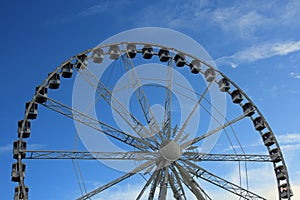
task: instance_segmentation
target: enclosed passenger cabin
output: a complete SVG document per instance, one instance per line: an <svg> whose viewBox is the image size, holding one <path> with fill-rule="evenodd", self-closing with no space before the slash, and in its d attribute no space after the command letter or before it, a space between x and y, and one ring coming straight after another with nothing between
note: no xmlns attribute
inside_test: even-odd
<svg viewBox="0 0 300 200"><path fill-rule="evenodd" d="M258 117L253 120L254 126L257 131L261 131L262 130L266 127L263 119L261 118L263 117Z"/></svg>
<svg viewBox="0 0 300 200"><path fill-rule="evenodd" d="M284 199L286 199L293 196L293 194L291 190L288 186L287 183L285 183L279 186L280 193L280 197Z"/></svg>
<svg viewBox="0 0 300 200"><path fill-rule="evenodd" d="M174 59L176 66L181 67L183 67L186 63L185 56L181 53L179 53L175 55Z"/></svg>
<svg viewBox="0 0 300 200"><path fill-rule="evenodd" d="M207 82L211 82L214 81L214 80L216 76L215 70L211 68L208 68L204 73L205 78Z"/></svg>
<svg viewBox="0 0 300 200"><path fill-rule="evenodd" d="M60 75L58 73L54 73L56 74L53 74L51 78L49 80L49 88L52 89L58 89L60 86Z"/></svg>
<svg viewBox="0 0 300 200"><path fill-rule="evenodd" d="M191 73L196 74L198 74L201 70L201 64L199 60L194 60L190 63L189 67L190 65L190 69Z"/></svg>
<svg viewBox="0 0 300 200"><path fill-rule="evenodd" d="M222 78L218 83L220 91L222 92L226 92L230 89L230 85L229 81L225 78Z"/></svg>
<svg viewBox="0 0 300 200"><path fill-rule="evenodd" d="M129 43L126 47L127 52L126 55L127 57L131 58L135 58L137 53L136 45L133 43Z"/></svg>
<svg viewBox="0 0 300 200"><path fill-rule="evenodd" d="M38 94L35 99L36 102L39 103L45 103L47 100L47 98L48 88L44 87L39 88L41 87L36 87L36 93L38 93ZM38 89L40 88L40 90Z"/></svg>
<svg viewBox="0 0 300 200"><path fill-rule="evenodd" d="M92 59L94 63L102 63L102 62L104 58L104 56L103 49L99 48L95 49L92 53Z"/></svg>
<svg viewBox="0 0 300 200"><path fill-rule="evenodd" d="M144 47L142 49L142 55L144 59L151 59L154 53L153 50L152 46L148 45L144 45Z"/></svg>
<svg viewBox="0 0 300 200"><path fill-rule="evenodd" d="M88 62L87 61L87 56L86 54L82 54L80 55L79 55L75 58L77 58L75 65L76 68L78 69L82 69L86 68Z"/></svg>
<svg viewBox="0 0 300 200"><path fill-rule="evenodd" d="M29 189L26 185L25 188L25 190L26 194L23 193L23 190L22 186L17 186L15 187L14 200L29 200L24 198L27 196L28 198L28 193Z"/></svg>
<svg viewBox="0 0 300 200"><path fill-rule="evenodd" d="M62 77L67 78L71 78L73 73L73 64L69 62L63 66L61 70L62 76Z"/></svg>
<svg viewBox="0 0 300 200"><path fill-rule="evenodd" d="M19 120L18 123L18 136L20 139L21 133L22 132L23 132L22 138L29 138L30 136L30 132L31 122L27 120L26 120L22 131L22 126L22 125L24 121L25 120Z"/></svg>
<svg viewBox="0 0 300 200"><path fill-rule="evenodd" d="M31 106L30 105L31 102L27 102L25 108L26 108L25 113L28 111L28 113L27 118L30 119L36 119L38 110L38 104L35 102L33 102ZM28 107L30 106L30 108Z"/></svg>
<svg viewBox="0 0 300 200"><path fill-rule="evenodd" d="M272 162L277 163L281 161L281 156L280 156L278 148L273 148L275 149L271 149L269 152L269 153L271 157Z"/></svg>
<svg viewBox="0 0 300 200"><path fill-rule="evenodd" d="M27 144L25 143L27 142L23 141L17 140L19 141L15 141L13 144L13 157L14 159L18 159L18 155L19 151L25 151L26 149ZM22 160L24 157L25 159L26 153L24 152L20 152Z"/></svg>
<svg viewBox="0 0 300 200"><path fill-rule="evenodd" d="M249 102L246 103L242 106L244 114L246 114L246 116L252 116L255 112L254 106Z"/></svg>
<svg viewBox="0 0 300 200"><path fill-rule="evenodd" d="M12 166L11 181L16 182L20 182L20 176L21 174L19 173L23 173L22 174L23 179L25 176L25 172L26 164L22 163L20 163L21 165L21 170L19 170L19 163L13 163Z"/></svg>
<svg viewBox="0 0 300 200"><path fill-rule="evenodd" d="M109 55L111 60L118 60L118 59L121 54L120 50L118 45L113 45L109 47Z"/></svg>
<svg viewBox="0 0 300 200"><path fill-rule="evenodd" d="M235 104L242 102L243 98L241 92L238 90L234 90L231 94L231 96L233 103L237 103Z"/></svg>
<svg viewBox="0 0 300 200"><path fill-rule="evenodd" d="M159 59L161 62L167 62L170 58L170 54L169 50L164 49L160 49L158 53Z"/></svg>
<svg viewBox="0 0 300 200"><path fill-rule="evenodd" d="M262 136L264 143L266 146L270 146L274 144L275 143L275 139L273 135L269 132L267 132L262 135Z"/></svg>
<svg viewBox="0 0 300 200"><path fill-rule="evenodd" d="M286 172L283 165L280 165L276 167L275 170L277 180L285 180L286 178Z"/></svg>

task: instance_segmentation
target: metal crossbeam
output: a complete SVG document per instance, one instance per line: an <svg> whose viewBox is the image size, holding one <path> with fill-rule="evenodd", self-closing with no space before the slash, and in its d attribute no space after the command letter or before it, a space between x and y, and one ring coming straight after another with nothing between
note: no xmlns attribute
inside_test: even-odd
<svg viewBox="0 0 300 200"><path fill-rule="evenodd" d="M141 198L143 195L145 191L151 183L155 178L155 176L156 178L159 172L160 174L160 170L155 170L154 172L147 181L145 185L144 186L136 199L137 200L141 199Z"/></svg>
<svg viewBox="0 0 300 200"><path fill-rule="evenodd" d="M164 119L163 130L168 141L171 137L171 125L172 127L171 120L172 120L171 117L172 111L171 113L172 103L172 96L173 78L172 80L173 74L173 67L172 69L173 64L173 60L172 59L168 61L168 67L166 81L167 86L165 90L166 90L164 106L165 111L164 115Z"/></svg>
<svg viewBox="0 0 300 200"><path fill-rule="evenodd" d="M48 99L47 100L46 103L42 104L44 106L50 109L63 115L79 122L96 130L105 134L122 142L141 150L148 149L150 144L140 138L135 137L122 131L115 128L105 123L95 119L89 116L69 107L59 102L48 97L42 96Z"/></svg>
<svg viewBox="0 0 300 200"><path fill-rule="evenodd" d="M97 194L98 194L103 191L124 180L136 174L153 164L154 161L147 161L147 162L141 165L130 172L108 183L86 194L78 198L77 200L84 200L88 199Z"/></svg>
<svg viewBox="0 0 300 200"><path fill-rule="evenodd" d="M210 154L191 152L185 152L183 155L186 160L195 161L241 161L260 162L272 162L270 155L260 155L240 154Z"/></svg>
<svg viewBox="0 0 300 200"><path fill-rule="evenodd" d="M168 167L165 167L161 170L163 174L163 177L160 183L160 189L159 193L158 200L166 200L167 193L167 189L169 176Z"/></svg>
<svg viewBox="0 0 300 200"><path fill-rule="evenodd" d="M158 148L152 145L153 139L151 139L152 133L144 127L142 123L126 109L122 103L112 95L112 92L107 88L105 84L100 81L94 74L87 69L84 70L82 71L83 70L78 71L81 76L86 80L91 87L95 88L98 95L103 98L103 99L114 111L118 113L118 114L128 125L139 137L143 138L143 140L148 142L147 146L154 150ZM111 103L114 102L115 104Z"/></svg>
<svg viewBox="0 0 300 200"><path fill-rule="evenodd" d="M235 184L215 175L214 174L209 172L193 163L188 161L183 161L186 163L186 167L189 172L197 177L207 181L217 186L234 194L241 197L241 198L249 200L266 200L266 199L250 191Z"/></svg>
<svg viewBox="0 0 300 200"><path fill-rule="evenodd" d="M180 139L186 128L189 123L189 122L196 111L204 98L207 93L213 82L210 82L208 86L206 87L205 91L204 91L199 99L193 108L193 109L189 115L180 129L178 133L175 138L175 141L178 141Z"/></svg>
<svg viewBox="0 0 300 200"><path fill-rule="evenodd" d="M160 182L162 178L162 173L160 169L159 172L156 176L150 189L149 193L148 200L153 200L154 198L155 193L158 183L160 183Z"/></svg>
<svg viewBox="0 0 300 200"><path fill-rule="evenodd" d="M187 200L183 187L181 183L180 177L179 176L177 172L173 166L170 166L172 173L170 176L169 182L172 190L173 191L173 195L176 200Z"/></svg>
<svg viewBox="0 0 300 200"><path fill-rule="evenodd" d="M147 122L148 126L151 131L152 134L161 132L156 119L152 111L151 111L149 103L144 90L143 89L142 84L135 70L135 68L131 60L128 56L122 55L121 57L123 61L127 72L129 72L130 70L130 74L129 75L131 79L131 83L133 88L136 92L136 95L138 99L139 103L145 118ZM155 142L157 142L156 139Z"/></svg>
<svg viewBox="0 0 300 200"><path fill-rule="evenodd" d="M230 121L229 121L223 125L220 126L204 134L193 139L186 142L181 145L181 148L185 148L198 142L216 133L229 126L230 126L235 123L243 119L247 116L247 113L244 113L244 114Z"/></svg>
<svg viewBox="0 0 300 200"><path fill-rule="evenodd" d="M180 174L182 178L183 183L184 183L195 196L198 200L211 200L211 199L204 191L194 179L189 173L189 172L182 167L182 166L177 163L175 163L176 168L178 169Z"/></svg>
<svg viewBox="0 0 300 200"><path fill-rule="evenodd" d="M104 160L151 160L155 159L159 156L157 153L153 152L145 152L141 151L135 152L96 152L74 151L57 151L37 150L28 150L24 151L21 151L26 153L26 155L25 159L68 159L89 160L93 160L97 159Z"/></svg>

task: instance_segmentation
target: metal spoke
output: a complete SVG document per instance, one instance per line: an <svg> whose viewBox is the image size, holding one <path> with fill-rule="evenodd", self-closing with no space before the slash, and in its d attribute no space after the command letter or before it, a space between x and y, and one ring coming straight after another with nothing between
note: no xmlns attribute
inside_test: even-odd
<svg viewBox="0 0 300 200"><path fill-rule="evenodd" d="M266 199L254 193L235 184L228 181L209 172L193 163L189 161L183 161L186 163L186 167L188 171L192 174L217 186L234 194L243 198L243 199L256 200L264 200Z"/></svg>
<svg viewBox="0 0 300 200"><path fill-rule="evenodd" d="M176 163L174 163L176 167L179 171L182 178L183 183L186 185L195 196L198 200L211 200L211 199L203 190L193 178L193 177L190 176L189 172L184 169L180 164Z"/></svg>
<svg viewBox="0 0 300 200"><path fill-rule="evenodd" d="M82 72L82 70L78 71L81 76L86 80L91 87L95 88L98 95L102 97L109 106L116 112L117 112L120 117L128 124L131 129L135 131L135 133L145 141L148 141L149 145L150 148L155 149L157 149L153 145L149 143L153 141L153 139L151 140L152 133L144 127L140 121L127 110L121 102L113 96L111 91L107 88L107 86L103 83L91 72L87 69L83 70ZM112 101L116 103L116 105L112 106Z"/></svg>
<svg viewBox="0 0 300 200"><path fill-rule="evenodd" d="M183 149L200 141L212 135L229 126L230 126L235 123L243 119L247 116L247 113L244 113L244 114L230 121L229 121L223 125L220 126L200 136L183 143L181 146L182 150Z"/></svg>
<svg viewBox="0 0 300 200"><path fill-rule="evenodd" d="M46 103L42 104L44 106L50 109L63 115L79 122L85 125L105 134L120 141L141 150L146 149L148 149L150 144L140 138L136 137L133 136L115 128L105 123L95 119L89 116L69 107L57 101L47 97L43 96L43 97L48 98L47 99Z"/></svg>
<svg viewBox="0 0 300 200"><path fill-rule="evenodd" d="M166 82L168 85L166 88L166 92L164 106L165 110L164 117L163 131L164 131L167 138L167 140L169 140L171 136L171 117L172 99L172 84L173 78L172 80L173 72L172 68L173 60L169 60L168 63L168 68Z"/></svg>
<svg viewBox="0 0 300 200"><path fill-rule="evenodd" d="M153 161L147 161L147 162L141 165L130 172L114 180L109 183L102 186L84 195L77 199L78 200L83 200L88 199L97 194L109 188L118 183L119 183L124 180L132 176L153 164L155 162Z"/></svg>
<svg viewBox="0 0 300 200"><path fill-rule="evenodd" d="M187 198L186 198L184 190L182 185L181 182L180 178L177 172L173 166L170 166L171 170L173 174L170 174L170 178L169 181L171 186L171 190L172 188L174 198L178 200L187 200Z"/></svg>
<svg viewBox="0 0 300 200"><path fill-rule="evenodd" d="M154 179L156 176L157 178L157 176L160 171L161 170L155 170L154 172L150 177L142 189L138 196L136 200L139 200L143 195L145 191Z"/></svg>
<svg viewBox="0 0 300 200"><path fill-rule="evenodd" d="M122 55L121 57L125 65L127 72L130 70L129 67L130 65L131 67L131 72L130 74L131 82L133 89L136 89L136 94L141 108L148 125L152 133L159 133L160 131L157 121L153 113L150 108L149 103L146 96L139 78L135 70L135 68L129 56L126 56Z"/></svg>
<svg viewBox="0 0 300 200"><path fill-rule="evenodd" d="M210 82L208 86L207 86L205 90L199 99L191 112L185 121L183 125L180 129L178 133L175 138L175 141L178 141L181 137L184 132L185 129L193 115L198 108L203 99L209 90L210 86L211 86L213 82L214 81Z"/></svg>
<svg viewBox="0 0 300 200"><path fill-rule="evenodd" d="M26 155L25 159L67 159L88 160L93 160L97 159L102 160L139 160L137 161L146 160L152 160L156 159L159 155L155 152L146 152L141 151L133 152L99 152L77 151L66 151L60 150L62 151L36 150L28 150L24 151L20 151L26 153Z"/></svg>
<svg viewBox="0 0 300 200"><path fill-rule="evenodd" d="M155 193L158 183L161 181L162 177L162 171L163 170L159 169L159 172L154 180L152 185L150 189L148 200L153 200L154 198Z"/></svg>
<svg viewBox="0 0 300 200"><path fill-rule="evenodd" d="M160 189L159 193L158 200L166 200L167 193L167 189L169 176L168 167L165 167L162 169L163 177L160 184Z"/></svg>
<svg viewBox="0 0 300 200"><path fill-rule="evenodd" d="M183 152L184 158L184 159L192 161L241 161L260 162L272 162L270 155L264 155L238 154L209 154L193 152L185 152L184 154Z"/></svg>

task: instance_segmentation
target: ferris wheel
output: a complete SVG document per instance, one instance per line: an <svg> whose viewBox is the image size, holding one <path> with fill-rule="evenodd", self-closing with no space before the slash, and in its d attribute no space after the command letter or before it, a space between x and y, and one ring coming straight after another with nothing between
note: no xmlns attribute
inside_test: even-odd
<svg viewBox="0 0 300 200"><path fill-rule="evenodd" d="M48 74L47 78L38 86L32 99L26 103L24 118L18 122L18 140L13 143L13 157L16 161L12 165L12 181L18 184L14 189L14 200L27 200L30 196L29 187L26 183L25 175L32 161L48 159L54 162L61 159L75 162L83 160L91 162L113 160L119 163L130 161L134 165L122 175L109 182L89 191L83 190L79 193L78 200L91 199L98 196L124 181L135 176L142 176L144 181L135 199L155 199L164 200L168 198L182 200L193 198L203 200L218 198L216 194L231 194L233 199L267 199L255 189L251 190L251 180L255 174L249 173L251 169L267 165L269 174L273 174L275 184L272 187L279 199L291 199L292 192L287 169L280 147L268 123L256 106L241 88L219 70L206 61L175 48L146 42L123 42L101 45L87 50L70 58ZM65 149L61 150L29 149L31 140L35 136L35 132L31 130L34 123L39 124L38 108L41 113L47 110L52 110L58 116L74 120L77 125L88 128L107 138L115 144L121 144L123 151L100 151ZM98 119L81 109L77 109L70 105L56 94L63 86L65 82L74 80L76 75L81 77L92 90L96 92L97 115L103 115ZM224 116L213 103L212 97L209 92L212 87L218 88L217 92L226 97L228 115ZM237 166L237 174L235 179L230 179L226 173L227 165ZM104 78L99 78L89 65L95 68L101 68L105 62L110 66L102 74ZM153 81L147 76L153 69L159 69L161 73ZM214 144L209 150L205 150L206 140L217 135ZM253 138L259 138L260 142L253 148L246 145ZM190 82L191 88L179 79L178 72ZM197 113L207 119L199 120L197 125L193 119ZM112 117L107 115L115 115L121 123L112 122ZM209 120L213 120L215 124L214 128L209 128ZM123 91L128 91L133 95L129 99ZM184 106L186 113L185 117L180 118ZM181 98L186 101L186 105L180 105ZM217 115L224 117L223 121L218 119ZM65 126L60 128L62 133L66 130ZM84 186L83 181L79 182L80 188ZM264 150L259 152L254 149ZM214 167L220 169L214 171ZM81 136L85 134L82 130ZM147 65L151 60L152 64ZM194 130L195 134L190 133ZM215 190L219 191L212 194Z"/></svg>

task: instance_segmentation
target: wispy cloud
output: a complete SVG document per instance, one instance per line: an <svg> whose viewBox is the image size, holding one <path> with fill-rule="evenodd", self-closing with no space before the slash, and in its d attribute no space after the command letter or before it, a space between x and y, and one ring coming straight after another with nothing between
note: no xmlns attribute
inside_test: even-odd
<svg viewBox="0 0 300 200"><path fill-rule="evenodd" d="M290 74L293 78L300 79L300 75L294 72L291 72Z"/></svg>
<svg viewBox="0 0 300 200"><path fill-rule="evenodd" d="M242 64L255 62L256 61L269 58L276 56L281 56L300 51L300 41L285 41L283 42L279 42L269 43L259 44L238 52L230 56L227 56L216 59L215 61L217 65L229 65L235 68L236 67Z"/></svg>
<svg viewBox="0 0 300 200"><path fill-rule="evenodd" d="M1 146L0 149L0 154L7 153L5 152L12 151L12 144L8 144L4 146Z"/></svg>
<svg viewBox="0 0 300 200"><path fill-rule="evenodd" d="M101 2L87 8L88 9L83 10L77 14L79 15L77 16L82 16L86 17L87 16L91 16L99 14L101 14L108 9L110 4L109 5L109 1L101 1Z"/></svg>
<svg viewBox="0 0 300 200"><path fill-rule="evenodd" d="M300 150L300 133L291 133L287 134L283 134L278 136L278 140L280 144L282 149L286 151L293 151Z"/></svg>

